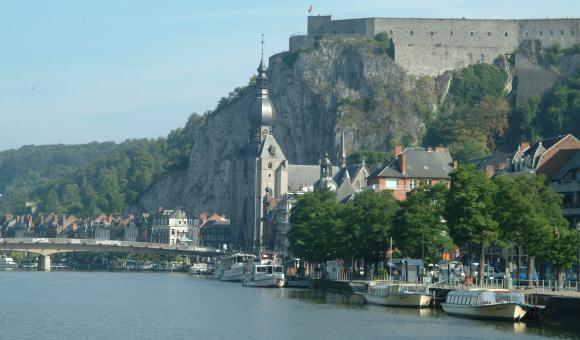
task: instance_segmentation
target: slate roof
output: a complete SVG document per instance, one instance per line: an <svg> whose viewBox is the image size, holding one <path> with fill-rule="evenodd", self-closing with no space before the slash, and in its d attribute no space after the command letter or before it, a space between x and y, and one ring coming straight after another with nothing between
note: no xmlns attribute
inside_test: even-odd
<svg viewBox="0 0 580 340"><path fill-rule="evenodd" d="M507 165L507 159L513 157L513 152L510 153L506 152L501 152L483 157L478 159L470 160L469 163L474 165L477 169L485 169L488 165L492 165L495 170L498 170L502 164L505 166Z"/></svg>
<svg viewBox="0 0 580 340"><path fill-rule="evenodd" d="M289 191L299 191L300 187L305 186L311 186L320 179L320 165L304 165L288 164L287 168L288 174L288 181ZM332 167L333 175L339 173L339 168L335 166Z"/></svg>
<svg viewBox="0 0 580 340"><path fill-rule="evenodd" d="M448 152L427 151L422 148L407 148L401 153L407 155L407 172L404 176L401 170L401 155L388 161L386 165L371 175L372 177L409 178L449 178L449 174L453 169L453 161Z"/></svg>

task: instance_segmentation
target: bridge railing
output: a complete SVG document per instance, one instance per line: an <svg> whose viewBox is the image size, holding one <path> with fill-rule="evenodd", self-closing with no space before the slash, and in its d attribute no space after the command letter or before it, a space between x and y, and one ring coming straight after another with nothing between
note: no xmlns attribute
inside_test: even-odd
<svg viewBox="0 0 580 340"><path fill-rule="evenodd" d="M20 244L57 245L84 245L107 246L132 247L137 248L145 248L165 250L173 250L188 251L212 253L225 253L225 251L220 249L208 247L200 246L176 245L172 245L160 243L136 242L132 241L110 240L88 239L49 238L0 238L0 244Z"/></svg>

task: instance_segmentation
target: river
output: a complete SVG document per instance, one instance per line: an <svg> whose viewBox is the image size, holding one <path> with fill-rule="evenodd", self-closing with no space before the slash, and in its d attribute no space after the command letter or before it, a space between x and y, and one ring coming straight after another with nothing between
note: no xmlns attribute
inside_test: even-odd
<svg viewBox="0 0 580 340"><path fill-rule="evenodd" d="M580 329L569 325L559 325L479 321L449 317L439 310L415 310L365 305L361 296L349 296L312 290L290 289L264 289L243 287L239 284L193 277L186 274L115 272L37 272L1 271L0 276L0 339L245 339L362 339L407 338L412 339L463 338L496 339L534 337L580 338Z"/></svg>

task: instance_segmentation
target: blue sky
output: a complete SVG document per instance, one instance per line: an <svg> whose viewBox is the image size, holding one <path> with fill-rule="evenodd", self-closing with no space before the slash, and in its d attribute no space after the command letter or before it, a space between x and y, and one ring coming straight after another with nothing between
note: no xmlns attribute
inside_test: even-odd
<svg viewBox="0 0 580 340"><path fill-rule="evenodd" d="M395 17L534 18L580 16L580 1L441 0L359 1L250 1L132 0L66 1L0 0L0 151L30 144L84 143L94 141L121 141L128 138L156 137L165 135L172 129L183 125L191 112L202 113L215 107L217 100L236 87L245 84L255 71L259 60L260 34L265 33L265 53L269 55L287 50L289 34L306 31L306 19L308 6L313 5L313 14L332 14L336 19L374 16Z"/></svg>

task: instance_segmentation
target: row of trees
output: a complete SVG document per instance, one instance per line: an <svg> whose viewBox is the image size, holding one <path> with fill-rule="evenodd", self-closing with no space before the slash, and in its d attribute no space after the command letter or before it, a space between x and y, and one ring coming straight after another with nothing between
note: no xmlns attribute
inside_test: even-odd
<svg viewBox="0 0 580 340"><path fill-rule="evenodd" d="M519 245L528 255L528 279L532 278L531 272L536 258L549 261L555 267L558 280L562 282L564 269L574 263L578 238L576 232L570 229L560 210L560 196L547 187L542 176L498 177L492 180L484 173L469 166L463 166L451 174L452 184L450 190L443 184L432 186L420 186L408 194L407 200L398 203L388 191L378 192L368 191L358 194L347 204L338 204L333 193L326 191L309 193L301 196L292 211L291 222L293 226L288 235L291 251L296 255L317 263L338 258L348 260L363 259L368 263L375 263L385 259L389 238L394 238L396 247L403 257L419 258L423 257L428 261L439 261L443 250L452 250L456 245L462 248L477 246L480 262L480 268L484 268L485 249L492 244L502 246ZM479 270L481 283L485 271Z"/></svg>

